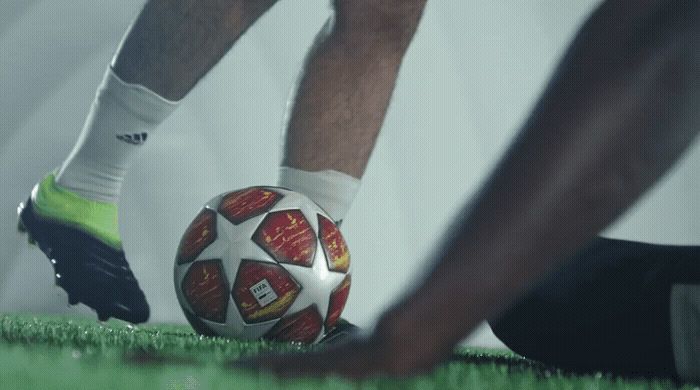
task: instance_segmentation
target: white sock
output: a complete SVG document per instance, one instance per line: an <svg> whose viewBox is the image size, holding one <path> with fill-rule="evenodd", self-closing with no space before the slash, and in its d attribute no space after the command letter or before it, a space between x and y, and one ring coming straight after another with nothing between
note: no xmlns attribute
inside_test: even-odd
<svg viewBox="0 0 700 390"><path fill-rule="evenodd" d="M97 92L81 134L73 150L58 171L56 182L61 186L89 199L106 202L118 202L122 183L127 172L142 146L154 129L177 107L178 103L165 99L143 86L124 82L109 67Z"/></svg>
<svg viewBox="0 0 700 390"><path fill-rule="evenodd" d="M310 172L289 167L281 166L278 185L300 193L305 195L315 202L325 210L334 221L339 222L343 220L347 213L353 201L360 186L360 180L349 175L333 170L327 170Z"/></svg>

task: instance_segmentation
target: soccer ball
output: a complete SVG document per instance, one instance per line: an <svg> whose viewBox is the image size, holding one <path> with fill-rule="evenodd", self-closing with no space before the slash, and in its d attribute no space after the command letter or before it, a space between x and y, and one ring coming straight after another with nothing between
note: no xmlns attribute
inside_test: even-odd
<svg viewBox="0 0 700 390"><path fill-rule="evenodd" d="M177 251L174 270L175 289L180 304L189 322L198 333L245 339L257 339L261 338L308 343L318 342L335 325L345 305L350 289L350 258L347 246L336 224L320 207L302 194L276 187L252 187L219 195L207 202L184 233Z"/></svg>

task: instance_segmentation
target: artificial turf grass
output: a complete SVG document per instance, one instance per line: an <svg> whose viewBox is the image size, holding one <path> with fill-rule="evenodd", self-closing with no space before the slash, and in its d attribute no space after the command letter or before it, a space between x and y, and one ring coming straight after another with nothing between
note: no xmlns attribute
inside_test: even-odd
<svg viewBox="0 0 700 390"><path fill-rule="evenodd" d="M352 382L333 377L282 380L264 373L242 372L225 368L227 362L240 357L273 351L301 351L312 347L262 341L241 341L195 335L187 326L153 325L134 327L119 321L100 323L82 318L46 316L1 315L0 320L0 388L127 388L131 389L146 388L187 389L191 388L280 389L513 389L668 389L677 387L668 380L628 380L600 375L576 376L550 369L507 352L459 349L454 360L442 365L429 374L409 379L375 378L359 382ZM683 389L700 389L687 384Z"/></svg>

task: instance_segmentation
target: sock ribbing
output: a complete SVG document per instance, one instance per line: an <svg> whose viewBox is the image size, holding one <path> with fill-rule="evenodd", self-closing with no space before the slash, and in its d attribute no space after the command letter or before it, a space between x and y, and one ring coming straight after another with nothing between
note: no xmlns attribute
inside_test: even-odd
<svg viewBox="0 0 700 390"><path fill-rule="evenodd" d="M360 185L360 180L344 173L333 170L327 170L310 172L281 165L278 183L281 186L305 195L315 202L325 210L334 221L339 222L344 219L355 197Z"/></svg>
<svg viewBox="0 0 700 390"><path fill-rule="evenodd" d="M74 148L59 170L56 176L56 183L60 186L88 199L105 202L117 202L121 191L121 186L129 168L151 132L174 111L179 103L164 99L152 91L140 85L125 83L110 68L106 71L91 108L82 131Z"/></svg>

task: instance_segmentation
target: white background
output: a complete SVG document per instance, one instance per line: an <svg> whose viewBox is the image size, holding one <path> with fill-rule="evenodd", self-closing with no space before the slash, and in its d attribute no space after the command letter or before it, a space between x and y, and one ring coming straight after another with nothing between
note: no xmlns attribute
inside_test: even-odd
<svg viewBox="0 0 700 390"><path fill-rule="evenodd" d="M570 38L599 0L486 1L432 0L404 63L386 122L360 192L342 228L351 249L354 272L352 290L344 316L362 326L370 326L378 314L415 280L451 217L476 189L525 118ZM275 184L285 103L313 36L329 15L327 0L282 1L258 22L184 101L179 110L155 133L125 183L120 213L122 235L130 262L152 306L152 322L185 321L173 292L172 267L176 246L185 227L203 203L220 192L255 184ZM141 8L142 0L0 0L0 143L0 312L88 312L68 306L62 291L53 286L51 268L38 249L28 247L15 231L15 206L43 174L60 164L75 142L96 87L125 29ZM610 232L612 236L666 243L700 243L700 180L700 148L696 144L677 169ZM470 342L481 345L497 345L497 341L483 329Z"/></svg>

